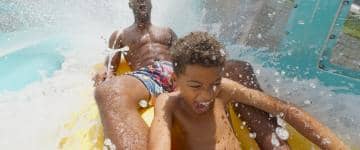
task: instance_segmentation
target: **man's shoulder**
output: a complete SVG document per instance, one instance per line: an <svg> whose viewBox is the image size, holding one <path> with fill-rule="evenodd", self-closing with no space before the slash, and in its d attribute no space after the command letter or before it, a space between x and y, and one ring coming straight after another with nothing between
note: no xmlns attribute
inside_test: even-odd
<svg viewBox="0 0 360 150"><path fill-rule="evenodd" d="M111 37L115 38L122 35L132 31L133 29L133 27L131 26L128 27L123 29L118 29L112 32Z"/></svg>
<svg viewBox="0 0 360 150"><path fill-rule="evenodd" d="M123 31L121 30L116 30L114 31L113 31L111 35L109 41L110 39L110 43L114 42L114 41L120 37Z"/></svg>
<svg viewBox="0 0 360 150"><path fill-rule="evenodd" d="M125 43L123 43L124 41L122 40L125 40L124 37L128 37L127 34L130 33L131 29L129 26L128 28L115 30L111 35L109 39L109 47L112 47L117 48L122 47L120 46Z"/></svg>
<svg viewBox="0 0 360 150"><path fill-rule="evenodd" d="M152 31L153 30L167 32L167 33L174 32L170 27L160 26L152 25L151 29L152 27Z"/></svg>

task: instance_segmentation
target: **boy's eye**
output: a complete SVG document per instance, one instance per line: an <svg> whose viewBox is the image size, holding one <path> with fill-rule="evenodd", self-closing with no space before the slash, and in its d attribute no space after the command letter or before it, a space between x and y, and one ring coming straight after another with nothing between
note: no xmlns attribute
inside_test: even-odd
<svg viewBox="0 0 360 150"><path fill-rule="evenodd" d="M189 87L193 88L197 88L195 89L202 87L199 85L189 85Z"/></svg>
<svg viewBox="0 0 360 150"><path fill-rule="evenodd" d="M221 83L216 83L212 85L216 87L219 86L220 86Z"/></svg>

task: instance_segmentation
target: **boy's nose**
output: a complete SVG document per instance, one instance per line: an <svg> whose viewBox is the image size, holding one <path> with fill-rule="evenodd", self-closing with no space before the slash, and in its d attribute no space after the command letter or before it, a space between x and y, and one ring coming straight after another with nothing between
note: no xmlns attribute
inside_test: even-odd
<svg viewBox="0 0 360 150"><path fill-rule="evenodd" d="M208 101L214 98L214 90L211 89L213 88L206 90L204 90L202 91L200 96L202 100L207 101Z"/></svg>

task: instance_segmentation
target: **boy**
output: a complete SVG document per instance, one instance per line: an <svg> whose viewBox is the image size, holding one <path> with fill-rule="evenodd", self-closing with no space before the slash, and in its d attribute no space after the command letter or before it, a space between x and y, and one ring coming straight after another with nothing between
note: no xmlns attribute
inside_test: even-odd
<svg viewBox="0 0 360 150"><path fill-rule="evenodd" d="M331 131L302 110L290 104L281 101L273 97L264 94L258 91L249 89L231 80L221 77L225 60L225 54L223 50L223 46L207 33L199 32L194 32L181 39L171 48L171 52L174 65L174 73L173 78L177 87L174 92L162 94L157 98L155 106L155 116L150 131L149 149L162 150L177 148L182 149L241 149L238 141L234 134L229 121L226 116L228 103L234 100L249 105L253 106L273 114L284 114L283 118L301 133L323 149L347 149L343 142L336 137Z"/></svg>

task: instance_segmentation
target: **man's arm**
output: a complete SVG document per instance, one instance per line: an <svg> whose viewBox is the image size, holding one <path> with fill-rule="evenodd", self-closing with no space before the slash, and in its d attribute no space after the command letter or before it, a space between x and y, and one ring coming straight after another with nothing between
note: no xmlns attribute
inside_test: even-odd
<svg viewBox="0 0 360 150"><path fill-rule="evenodd" d="M108 47L111 49L119 49L124 47L125 46L123 42L123 34L119 31L115 31L115 33L114 31L110 37L109 42L109 43ZM121 52L116 52L112 58L111 60L112 72L113 73L115 73L118 68L119 64L121 60ZM109 62L109 57L107 57L105 63L105 65L106 67Z"/></svg>
<svg viewBox="0 0 360 150"><path fill-rule="evenodd" d="M150 130L150 136L149 143L148 145L150 150L170 150L171 148L171 135L172 119L172 115L170 107L171 100L169 100L169 96L165 95L167 94L162 94L157 98L155 106L155 114Z"/></svg>
<svg viewBox="0 0 360 150"><path fill-rule="evenodd" d="M291 104L271 96L269 96L259 91L247 88L229 79L223 78L222 85L222 91L219 96L228 100L236 100L242 103L253 106L259 109L263 110L272 114L284 114L283 118L292 126L303 135L323 149L335 150L344 150L349 149L330 129L323 125L310 115L301 109Z"/></svg>
<svg viewBox="0 0 360 150"><path fill-rule="evenodd" d="M120 52L116 52L113 56L110 63L111 67L112 65L111 70L110 72L113 74L107 75L107 70L109 62L109 57L107 56L105 61L104 64L104 68L106 69L103 69L94 76L93 79L95 81L94 86L97 86L103 82L107 77L115 75L117 69L121 60L121 54ZM124 47L124 45L122 41L122 33L118 31L114 31L110 37L109 41L108 46L110 49L118 49Z"/></svg>

